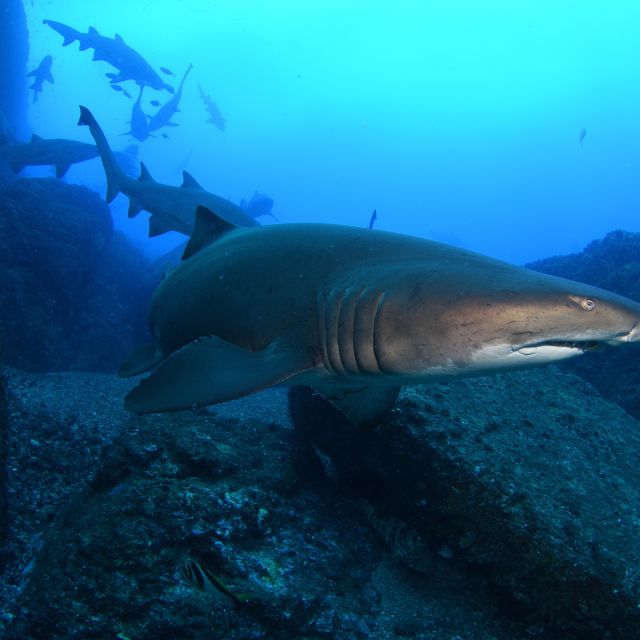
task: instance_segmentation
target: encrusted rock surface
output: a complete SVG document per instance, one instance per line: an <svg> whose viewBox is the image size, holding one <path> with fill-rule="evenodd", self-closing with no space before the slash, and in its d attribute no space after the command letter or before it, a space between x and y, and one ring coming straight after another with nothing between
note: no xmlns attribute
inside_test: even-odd
<svg viewBox="0 0 640 640"><path fill-rule="evenodd" d="M547 258L528 265L532 269L594 285L640 301L640 233L613 231L603 238L591 242L581 253ZM565 370L577 373L596 386L604 396L622 406L634 416L640 419L640 344L631 344L623 350L611 347L583 358L572 359L562 366Z"/></svg>
<svg viewBox="0 0 640 640"><path fill-rule="evenodd" d="M333 409L304 389L292 389L293 413L300 436L329 457L341 490L369 499L379 510L402 520L415 529L433 548L463 561L488 575L494 584L529 611L530 629L558 633L561 638L631 638L638 634L640 618L640 424L621 409L599 397L595 389L576 376L546 369L404 389L389 421L368 432L350 428Z"/></svg>
<svg viewBox="0 0 640 640"><path fill-rule="evenodd" d="M0 189L0 325L5 341L5 360L9 365L25 369L46 371L67 369L113 371L135 345L143 340L146 333L147 303L154 285L149 276L149 264L130 244L120 232L114 232L108 208L96 193L52 179L20 179Z"/></svg>
<svg viewBox="0 0 640 640"><path fill-rule="evenodd" d="M166 639L329 638L351 639L446 638L510 640L530 638L521 620L512 618L486 578L457 560L433 554L430 573L413 573L396 560L355 506L355 501L324 477L301 479L299 465L316 463L289 423L286 390L274 389L203 412L141 417L126 414L121 408L122 396L132 383L108 375L71 373L27 374L9 370L10 539L6 548L9 561L0 590L2 634L10 640L98 638ZM180 568L195 559L221 579L234 594L249 594L247 602L237 602L219 593L200 593L182 578Z"/></svg>

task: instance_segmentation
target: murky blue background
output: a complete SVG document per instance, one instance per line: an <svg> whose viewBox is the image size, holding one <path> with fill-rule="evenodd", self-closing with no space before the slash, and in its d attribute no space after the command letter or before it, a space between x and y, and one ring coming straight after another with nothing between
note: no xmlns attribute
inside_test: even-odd
<svg viewBox="0 0 640 640"><path fill-rule="evenodd" d="M640 4L635 2L455 2L358 2L119 0L77 2L73 0L26 1L31 44L29 70L47 54L53 54L54 86L47 84L30 113L31 130L45 137L67 137L92 142L87 129L76 126L79 103L91 108L114 148L124 148L133 101L112 90L103 74L114 70L104 62L91 62L92 51L79 52L77 42L63 49L61 36L42 23L43 18L59 21L85 32L90 25L109 38L118 33L156 68L167 66L180 78L190 62L195 66L186 83L177 126L165 130L170 138L154 137L140 144L139 155L157 180L178 185L185 168L209 190L238 202L258 189L275 199L274 212L282 222L323 221L365 226L374 207L378 212L378 228L431 237L519 263L553 254L572 252L614 228L640 231ZM146 213L131 221L126 219L127 199L120 195L113 205L115 222L156 254L181 237L146 239ZM98 159L70 169L66 180L105 189L103 171ZM225 133L211 125L198 94L198 82L216 101L228 124ZM152 114L151 100L167 101L170 95L145 89L145 111ZM132 81L123 84L135 98L138 89ZM582 128L587 129L582 147L578 139Z"/></svg>

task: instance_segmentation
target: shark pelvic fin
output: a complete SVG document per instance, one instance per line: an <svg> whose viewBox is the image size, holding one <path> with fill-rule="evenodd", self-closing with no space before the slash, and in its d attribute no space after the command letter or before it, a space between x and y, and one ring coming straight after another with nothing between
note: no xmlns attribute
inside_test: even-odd
<svg viewBox="0 0 640 640"><path fill-rule="evenodd" d="M191 237L186 247L182 256L182 261L190 257L225 233L237 228L235 225L227 221L210 210L203 206L198 206L196 210L195 223Z"/></svg>
<svg viewBox="0 0 640 640"><path fill-rule="evenodd" d="M155 237L174 230L175 229L168 225L157 215L152 215L149 219L148 233L148 237Z"/></svg>
<svg viewBox="0 0 640 640"><path fill-rule="evenodd" d="M200 338L176 351L168 358L147 378L141 381L125 398L125 409L138 413L148 413L188 409L231 400L282 382L295 375L314 367L315 363L310 351L288 348L278 339L261 351L249 351L214 336Z"/></svg>
<svg viewBox="0 0 640 640"><path fill-rule="evenodd" d="M119 377L129 377L143 373L152 369L162 361L162 357L155 344L144 344L136 348L121 365L118 371Z"/></svg>
<svg viewBox="0 0 640 640"><path fill-rule="evenodd" d="M353 424L359 427L373 427L378 423L389 413L395 402L400 391L400 386L395 387L365 387L357 389L331 388L314 387L323 397Z"/></svg>
<svg viewBox="0 0 640 640"><path fill-rule="evenodd" d="M66 173L70 167L70 163L66 163L64 164L57 164L56 167L56 177L59 179L63 177Z"/></svg>
<svg viewBox="0 0 640 640"><path fill-rule="evenodd" d="M128 218L134 218L142 210L142 206L134 198L130 198L128 210Z"/></svg>

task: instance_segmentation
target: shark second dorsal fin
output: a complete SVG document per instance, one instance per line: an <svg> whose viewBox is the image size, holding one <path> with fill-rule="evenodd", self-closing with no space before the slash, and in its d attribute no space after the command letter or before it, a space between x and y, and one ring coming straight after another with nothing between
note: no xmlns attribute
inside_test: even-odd
<svg viewBox="0 0 640 640"><path fill-rule="evenodd" d="M141 171L140 175L138 179L140 181L150 181L154 182L154 180L151 175L145 164L142 162L140 162L140 171Z"/></svg>
<svg viewBox="0 0 640 640"><path fill-rule="evenodd" d="M125 44L123 39L120 34L116 33L115 36L115 41L121 44Z"/></svg>
<svg viewBox="0 0 640 640"><path fill-rule="evenodd" d="M92 26L89 26L88 31L89 34L94 35L99 35L99 34L96 28Z"/></svg>
<svg viewBox="0 0 640 640"><path fill-rule="evenodd" d="M192 175L186 171L183 171L183 182L181 186L183 188L193 189L204 190L202 186L198 183Z"/></svg>
<svg viewBox="0 0 640 640"><path fill-rule="evenodd" d="M36 134L32 134L31 140L32 144L34 142L39 142L43 140L44 139L40 136Z"/></svg>
<svg viewBox="0 0 640 640"><path fill-rule="evenodd" d="M203 248L224 234L237 228L236 226L222 218L210 210L203 206L198 206L196 210L194 230L182 256L183 261L195 254Z"/></svg>

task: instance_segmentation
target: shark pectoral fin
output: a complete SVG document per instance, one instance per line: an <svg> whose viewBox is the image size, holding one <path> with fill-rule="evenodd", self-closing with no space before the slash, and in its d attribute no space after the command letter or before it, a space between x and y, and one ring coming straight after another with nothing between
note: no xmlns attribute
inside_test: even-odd
<svg viewBox="0 0 640 640"><path fill-rule="evenodd" d="M45 77L46 80L52 84L54 84L54 79L51 72L48 72L46 76Z"/></svg>
<svg viewBox="0 0 640 640"><path fill-rule="evenodd" d="M234 399L282 382L297 374L313 368L315 363L311 352L304 349L294 349L277 340L261 351L250 351L227 342L215 336L200 338L176 351L168 358L147 378L141 381L125 398L125 409L138 413L145 413L173 411L209 405Z"/></svg>
<svg viewBox="0 0 640 640"><path fill-rule="evenodd" d="M70 167L70 163L65 163L67 164L57 164L56 167L56 177L59 179L63 177L66 173Z"/></svg>
<svg viewBox="0 0 640 640"><path fill-rule="evenodd" d="M118 373L118 377L129 377L143 373L152 369L158 365L163 359L155 343L139 345L126 359L119 368Z"/></svg>
<svg viewBox="0 0 640 640"><path fill-rule="evenodd" d="M399 385L391 387L367 387L350 389L314 387L322 396L348 419L353 424L360 427L372 427L382 420L391 410L400 391Z"/></svg>

